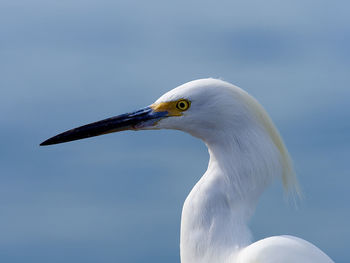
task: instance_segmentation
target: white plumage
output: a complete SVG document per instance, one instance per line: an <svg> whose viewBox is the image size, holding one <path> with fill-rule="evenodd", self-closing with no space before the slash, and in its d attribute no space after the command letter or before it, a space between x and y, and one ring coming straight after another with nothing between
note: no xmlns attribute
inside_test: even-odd
<svg viewBox="0 0 350 263"><path fill-rule="evenodd" d="M208 169L192 190L186 200L183 207L181 225L180 253L182 263L329 263L334 262L318 248L304 240L290 236L275 236L252 243L251 233L247 223L253 213L260 196L272 179L281 178L286 190L298 195L299 189L288 152L277 130L266 112L256 100L243 90L224 81L213 79L203 79L187 83L172 90L160 97L154 104L138 111L110 118L70 130L45 141L40 145L47 145L65 142L123 130L162 129L174 129L181 130L201 139L207 145L210 157Z"/></svg>
<svg viewBox="0 0 350 263"><path fill-rule="evenodd" d="M311 262L328 263L333 261L320 250L306 241L295 237L285 236L270 237L251 244L251 232L246 224L253 213L259 197L270 181L275 178L282 178L286 191L299 192L297 182L288 153L280 136L266 112L249 94L237 87L221 80L211 79L203 79L187 83L163 95L156 103L177 100L181 98L186 98L192 102L191 108L178 118L168 118L161 120L155 128L179 129L203 140L208 147L210 158L208 169L192 190L186 200L183 208L181 226L181 263L223 262L242 263L307 263Z"/></svg>

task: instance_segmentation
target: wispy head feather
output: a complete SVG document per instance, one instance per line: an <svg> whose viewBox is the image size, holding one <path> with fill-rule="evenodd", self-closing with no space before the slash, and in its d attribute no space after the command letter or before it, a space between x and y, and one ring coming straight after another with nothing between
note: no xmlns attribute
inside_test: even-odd
<svg viewBox="0 0 350 263"><path fill-rule="evenodd" d="M292 161L288 151L283 141L283 140L273 122L263 107L251 96L243 90L239 89L241 94L244 99L256 116L262 125L268 133L279 152L281 157L281 163L283 168L282 181L285 192L292 195L294 197L301 197L301 192L299 184L294 170Z"/></svg>

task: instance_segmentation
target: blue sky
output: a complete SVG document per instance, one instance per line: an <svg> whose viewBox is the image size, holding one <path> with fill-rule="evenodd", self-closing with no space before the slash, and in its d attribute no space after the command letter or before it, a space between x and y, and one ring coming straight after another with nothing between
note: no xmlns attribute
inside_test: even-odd
<svg viewBox="0 0 350 263"><path fill-rule="evenodd" d="M205 146L197 139L176 131L124 132L46 148L37 146L40 142L64 130L148 105L165 92L187 81L205 77L218 77L242 87L258 99L268 111L279 129L291 153L304 193L304 199L297 210L283 199L280 183L276 182L263 196L251 224L255 239L278 234L292 234L309 240L324 250L338 263L346 263L350 220L348 186L350 182L348 163L350 152L349 70L350 66L350 5L348 1L172 1L32 1L2 0L0 4L0 121L1 125L0 172L0 262L179 262L179 229L182 204L192 187L206 169L208 155Z"/></svg>

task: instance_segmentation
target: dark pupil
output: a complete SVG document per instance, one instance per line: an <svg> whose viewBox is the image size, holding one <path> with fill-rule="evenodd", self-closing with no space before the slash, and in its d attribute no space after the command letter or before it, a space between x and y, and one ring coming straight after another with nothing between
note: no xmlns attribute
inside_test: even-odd
<svg viewBox="0 0 350 263"><path fill-rule="evenodd" d="M180 108L185 108L185 106L186 106L184 102L182 102L179 104Z"/></svg>

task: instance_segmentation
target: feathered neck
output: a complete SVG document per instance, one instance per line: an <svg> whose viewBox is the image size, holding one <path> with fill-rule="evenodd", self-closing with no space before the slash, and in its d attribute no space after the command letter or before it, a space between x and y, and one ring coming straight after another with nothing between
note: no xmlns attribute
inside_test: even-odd
<svg viewBox="0 0 350 263"><path fill-rule="evenodd" d="M283 172L279 150L265 131L257 126L252 129L243 130L239 133L227 134L223 131L215 136L215 140L206 140L210 158L208 168L206 172L192 190L186 200L183 208L181 228L181 263L212 262L234 262L233 258L237 252L251 242L251 234L247 224L249 219L253 213L259 197L273 177L280 176Z"/></svg>

